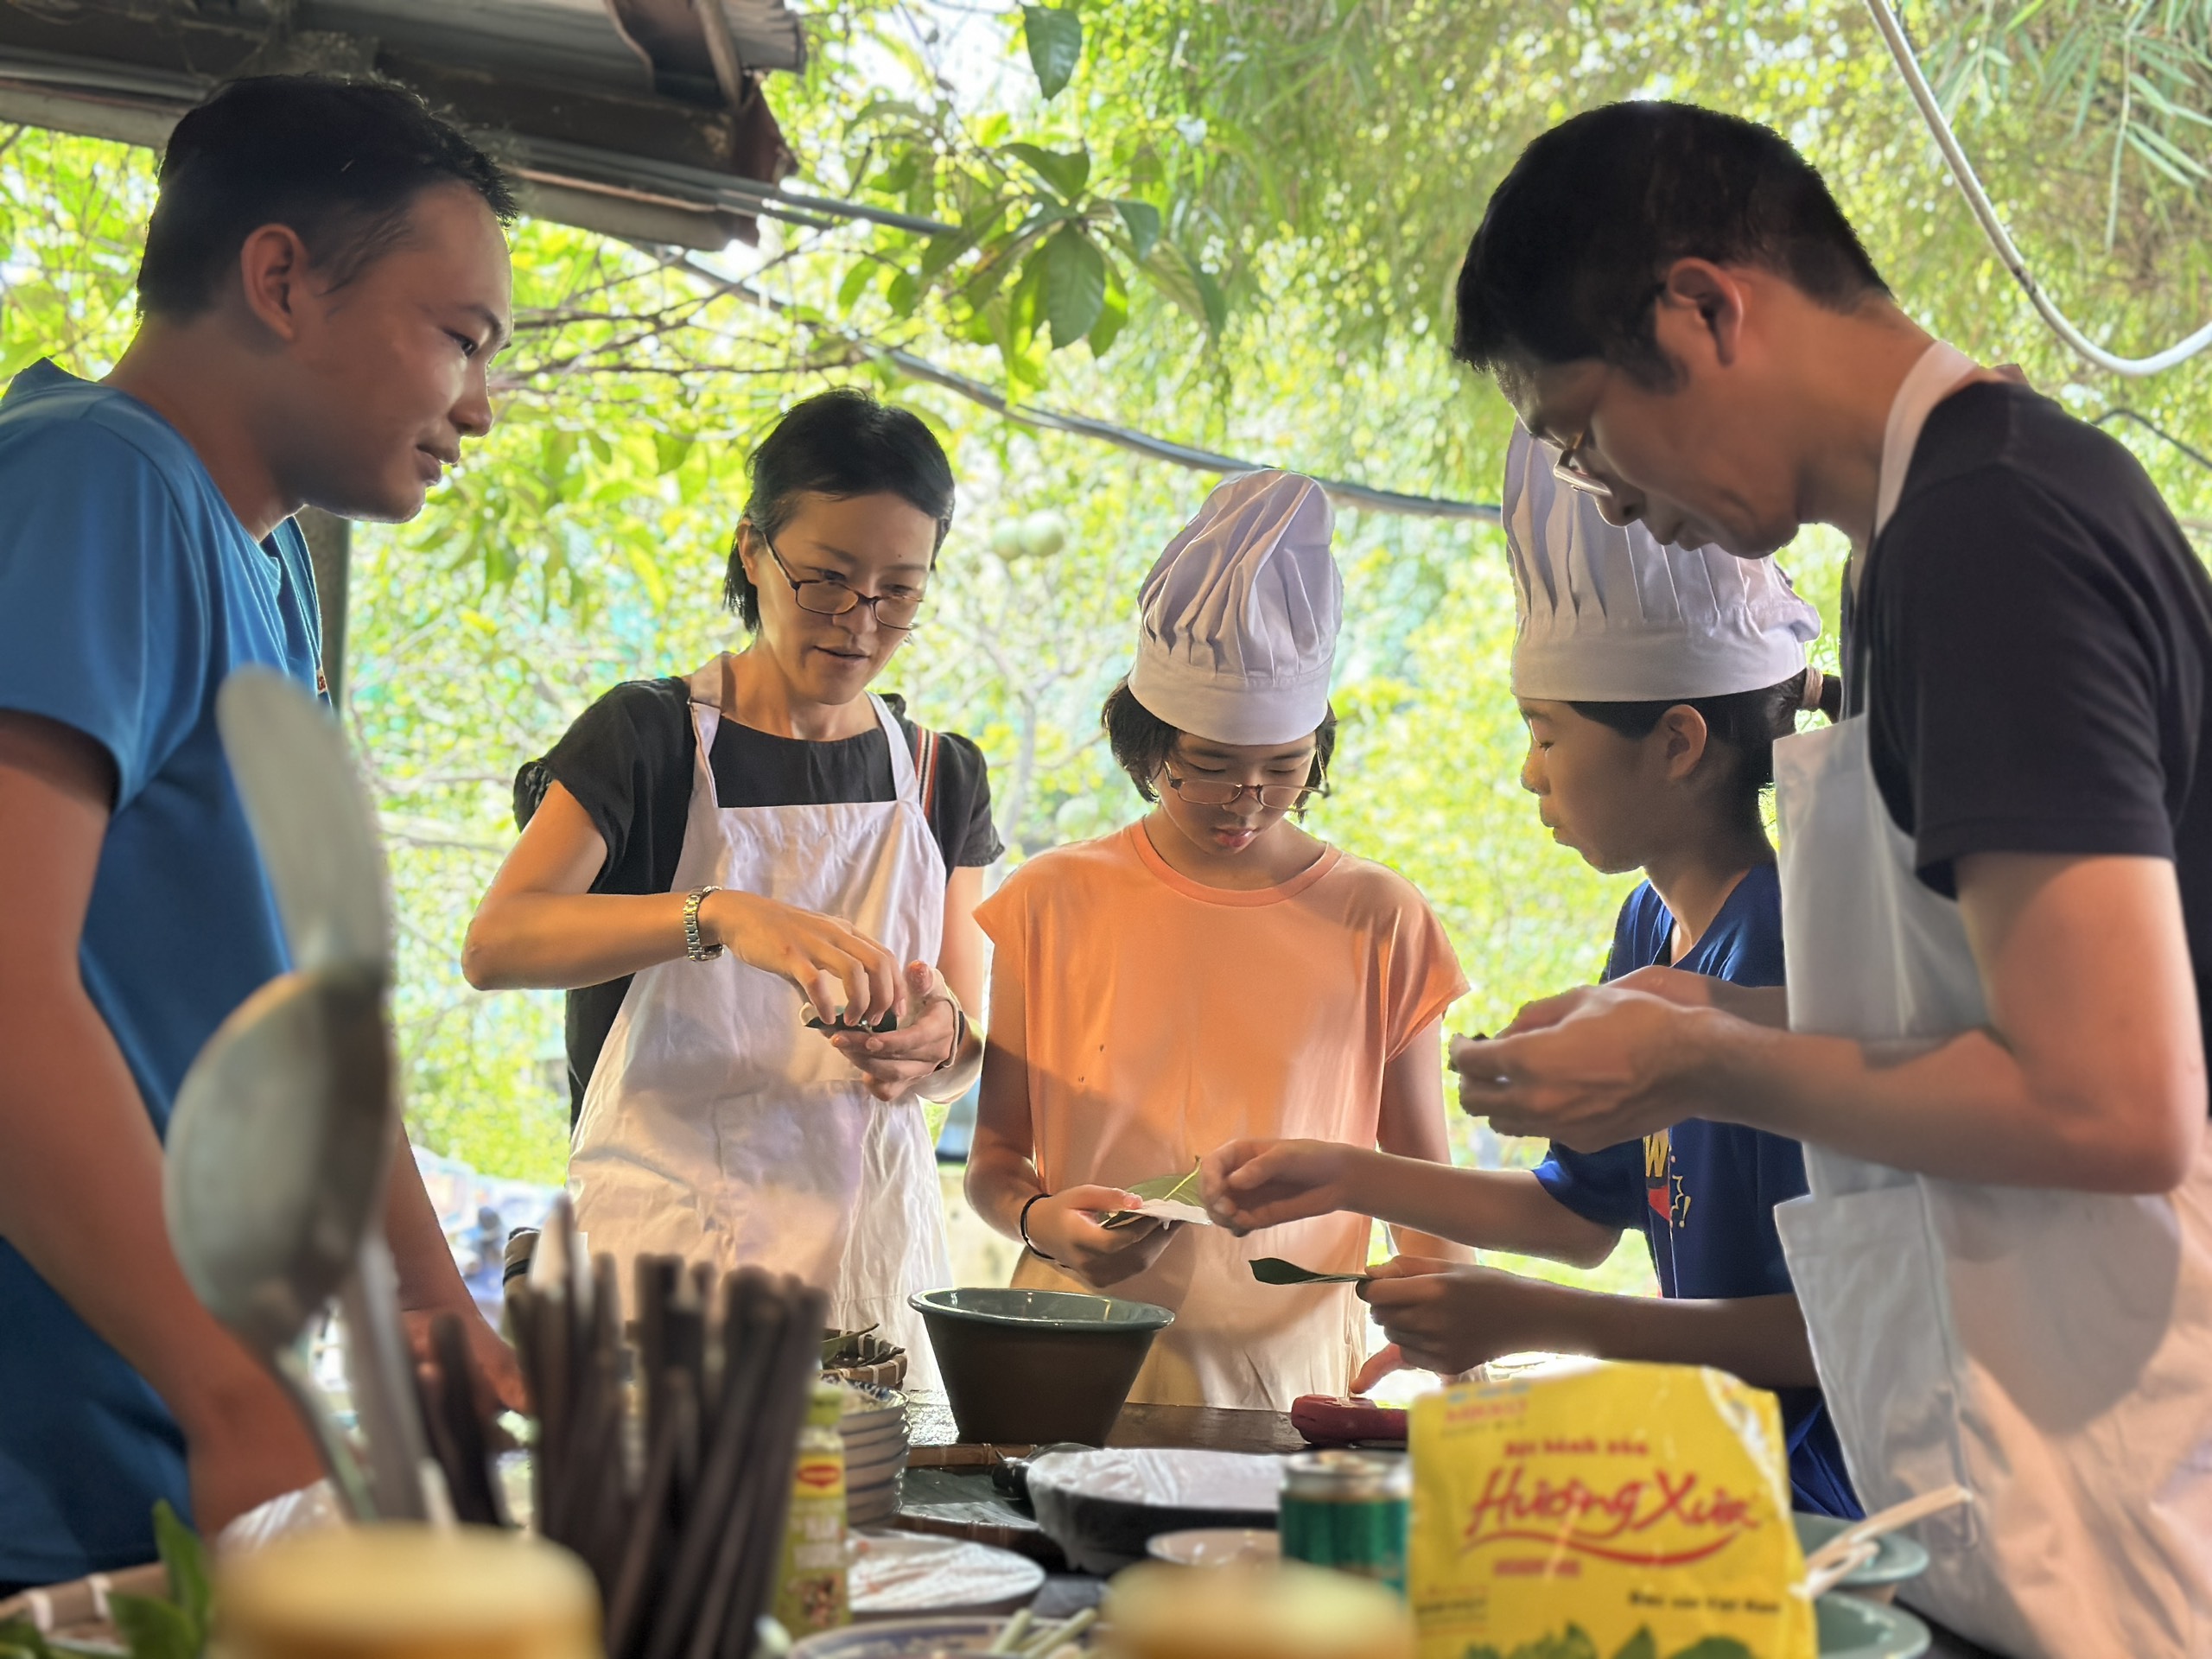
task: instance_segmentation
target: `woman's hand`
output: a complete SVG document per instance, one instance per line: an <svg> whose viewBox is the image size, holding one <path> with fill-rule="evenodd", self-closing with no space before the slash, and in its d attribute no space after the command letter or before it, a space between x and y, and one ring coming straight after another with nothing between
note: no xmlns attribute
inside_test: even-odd
<svg viewBox="0 0 2212 1659"><path fill-rule="evenodd" d="M908 1007L914 1011L909 1020L893 1032L876 1033L857 1031L825 1033L833 1045L864 1075L871 1093L885 1102L899 1099L923 1078L944 1069L957 1058L962 1027L953 999L942 988L936 972L924 962L909 963L905 974Z"/></svg>
<svg viewBox="0 0 2212 1659"><path fill-rule="evenodd" d="M897 958L879 942L838 918L739 890L723 888L708 895L699 907L702 938L726 947L740 961L789 980L823 1020L874 1025L889 1013L906 1014L906 990Z"/></svg>
<svg viewBox="0 0 2212 1659"><path fill-rule="evenodd" d="M1341 1143L1315 1140L1241 1140L1218 1147L1201 1161L1204 1203L1217 1224L1237 1235L1357 1206L1351 1189L1351 1177L1361 1155L1360 1149Z"/></svg>
<svg viewBox="0 0 2212 1659"><path fill-rule="evenodd" d="M1548 1311L1554 1287L1541 1281L1490 1268L1402 1255L1372 1269L1369 1281L1358 1287L1358 1294L1369 1305L1391 1347L1372 1357L1356 1379L1358 1388L1369 1387L1395 1367L1384 1359L1395 1351L1397 1363L1453 1376L1503 1355L1543 1348L1549 1340Z"/></svg>
<svg viewBox="0 0 2212 1659"><path fill-rule="evenodd" d="M1028 1206L1025 1228L1033 1247L1053 1263L1100 1287L1118 1282L1148 1268L1166 1248L1173 1224L1146 1216L1109 1230L1100 1224L1099 1216L1136 1208L1143 1200L1119 1188L1083 1185L1039 1199Z"/></svg>

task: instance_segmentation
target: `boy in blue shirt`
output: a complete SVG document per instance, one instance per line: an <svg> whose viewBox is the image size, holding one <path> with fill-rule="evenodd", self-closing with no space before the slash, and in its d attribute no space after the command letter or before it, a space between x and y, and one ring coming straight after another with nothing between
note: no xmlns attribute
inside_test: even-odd
<svg viewBox="0 0 2212 1659"><path fill-rule="evenodd" d="M1663 548L1639 524L1617 528L1554 463L1556 453L1516 429L1508 460L1504 519L1519 602L1513 686L1531 739L1522 777L1555 839L1603 871L1645 873L1619 912L1606 980L1659 963L1756 987L1783 982L1779 887L1759 808L1775 740L1823 700L1821 677L1804 659L1818 620L1770 563L1738 561L1716 548ZM1715 1365L1779 1395L1796 1508L1828 1516L1859 1515L1772 1218L1773 1206L1808 1190L1798 1143L1732 1124L1690 1119L1648 1139L1584 1155L1556 1143L1535 1172L1452 1169L1310 1141L1234 1142L1205 1160L1206 1202L1219 1220L1242 1232L1341 1207L1484 1248L1597 1266L1625 1230L1645 1236L1663 1300L1596 1294L1488 1269L1401 1257L1361 1288L1394 1348L1371 1361L1356 1387L1405 1362L1452 1374L1509 1352L1540 1351Z"/></svg>
<svg viewBox="0 0 2212 1659"><path fill-rule="evenodd" d="M317 1478L318 1461L283 1395L196 1301L169 1250L161 1202L161 1138L182 1075L220 1020L289 963L278 919L213 724L216 690L238 664L264 664L315 686L321 652L312 573L293 512L308 503L348 516L400 520L421 510L429 485L491 421L484 368L509 331L508 188L486 158L404 91L312 78L234 82L179 123L166 150L139 277L142 327L112 375L93 385L42 362L17 374L0 402L0 1591L151 1560L150 1508L165 1497L210 1534L243 1509ZM386 1224L409 1308L465 1312L495 1382L513 1394L512 1358L474 1311L410 1157L396 1160Z"/></svg>

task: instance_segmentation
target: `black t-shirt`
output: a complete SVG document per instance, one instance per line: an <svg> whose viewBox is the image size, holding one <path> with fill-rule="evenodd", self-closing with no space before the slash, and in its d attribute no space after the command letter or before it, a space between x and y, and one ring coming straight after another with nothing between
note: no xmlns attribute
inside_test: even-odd
<svg viewBox="0 0 2212 1659"><path fill-rule="evenodd" d="M2023 386L1988 382L1962 388L1930 410L1892 517L1871 549L1855 607L1847 602L1847 662L1867 664L1847 677L1851 709L1868 709L1872 770L1891 817L1914 840L1919 875L1935 891L1955 894L1954 861L1974 851L2152 855L2175 862L2209 1053L2212 1050L2212 769L2204 753L2212 720L2212 582L2142 467L2123 445Z"/></svg>
<svg viewBox="0 0 2212 1659"><path fill-rule="evenodd" d="M552 781L563 785L587 812L607 848L607 860L590 892L639 894L672 890L692 791L696 745L686 680L674 677L619 684L585 711L549 753L520 767L513 788L518 827L526 826ZM882 802L896 798L890 750L880 726L854 738L823 742L780 737L724 719L718 723L709 756L718 806L730 808ZM988 866L1004 851L992 823L987 762L973 742L962 735L941 734L925 814L948 868ZM565 1033L573 1116L630 982L627 976L568 994ZM918 733L894 695L885 698L914 753Z"/></svg>

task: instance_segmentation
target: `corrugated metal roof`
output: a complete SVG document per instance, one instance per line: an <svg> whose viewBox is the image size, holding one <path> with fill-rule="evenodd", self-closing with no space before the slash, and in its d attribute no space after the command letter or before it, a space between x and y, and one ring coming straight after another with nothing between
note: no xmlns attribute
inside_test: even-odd
<svg viewBox="0 0 2212 1659"><path fill-rule="evenodd" d="M779 189L794 163L760 86L766 73L803 67L806 45L802 18L777 0L0 0L0 118L158 146L177 118L223 80L242 74L308 70L378 74L411 86L494 146L524 181L532 213L635 239L713 249L752 232L756 214L817 224L857 216L942 229L892 213Z"/></svg>

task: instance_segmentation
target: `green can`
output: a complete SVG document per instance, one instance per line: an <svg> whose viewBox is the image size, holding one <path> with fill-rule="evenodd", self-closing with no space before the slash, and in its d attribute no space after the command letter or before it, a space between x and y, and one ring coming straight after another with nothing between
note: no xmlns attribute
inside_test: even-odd
<svg viewBox="0 0 2212 1659"><path fill-rule="evenodd" d="M1404 1594L1411 1469L1404 1455L1331 1450L1297 1454L1287 1459L1280 1505L1280 1542L1283 1557L1376 1580Z"/></svg>

